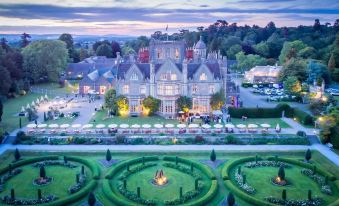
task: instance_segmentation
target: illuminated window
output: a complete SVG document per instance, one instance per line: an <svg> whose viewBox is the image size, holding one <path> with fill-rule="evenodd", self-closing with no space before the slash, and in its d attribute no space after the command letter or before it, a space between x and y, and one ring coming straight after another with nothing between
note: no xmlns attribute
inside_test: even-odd
<svg viewBox="0 0 339 206"><path fill-rule="evenodd" d="M171 74L171 80L177 80L177 75L174 73L175 74Z"/></svg>
<svg viewBox="0 0 339 206"><path fill-rule="evenodd" d="M202 81L208 80L207 79L207 75L204 73L201 74L199 79Z"/></svg>
<svg viewBox="0 0 339 206"><path fill-rule="evenodd" d="M160 75L160 79L163 80L167 80L167 73L163 73Z"/></svg>
<svg viewBox="0 0 339 206"><path fill-rule="evenodd" d="M179 59L179 49L177 47L175 50L175 58L178 59Z"/></svg>
<svg viewBox="0 0 339 206"><path fill-rule="evenodd" d="M129 85L124 85L123 88L123 94L128 94L129 92Z"/></svg>
<svg viewBox="0 0 339 206"><path fill-rule="evenodd" d="M138 76L135 72L133 73L132 74L130 78L130 80L138 80Z"/></svg>
<svg viewBox="0 0 339 206"><path fill-rule="evenodd" d="M192 92L193 94L197 93L198 89L198 87L195 83L192 87Z"/></svg>

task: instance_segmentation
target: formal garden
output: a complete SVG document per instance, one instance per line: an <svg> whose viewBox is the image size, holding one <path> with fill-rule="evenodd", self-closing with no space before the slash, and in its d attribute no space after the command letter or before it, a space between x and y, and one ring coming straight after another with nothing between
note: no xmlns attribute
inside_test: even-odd
<svg viewBox="0 0 339 206"><path fill-rule="evenodd" d="M0 156L0 180L0 205L35 205L39 204L50 205L225 205L228 201L230 206L234 197L235 205L249 206L254 205L300 205L313 206L338 205L339 188L338 179L339 169L317 151L271 152L260 151L246 152L196 151L184 152L117 152L108 150L104 152L53 152L28 152L16 150L7 152Z"/></svg>

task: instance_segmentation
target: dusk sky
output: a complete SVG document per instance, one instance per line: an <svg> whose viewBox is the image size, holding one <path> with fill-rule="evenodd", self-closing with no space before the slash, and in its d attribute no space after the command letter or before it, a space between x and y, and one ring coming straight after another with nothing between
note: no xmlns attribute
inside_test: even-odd
<svg viewBox="0 0 339 206"><path fill-rule="evenodd" d="M25 32L33 34L57 34L65 32L73 34L89 34L98 35L111 34L137 36L138 35L149 35L157 30L165 31L166 25L169 27L169 32L176 32L180 29L187 29L194 30L199 26L207 26L219 19L223 19L230 23L237 22L239 26L246 24L251 25L256 24L264 27L269 21L274 21L277 27L285 26L312 25L315 19L319 18L322 24L328 22L332 24L339 16L339 0L333 0L217 0L107 0L0 0L0 33L21 33Z"/></svg>

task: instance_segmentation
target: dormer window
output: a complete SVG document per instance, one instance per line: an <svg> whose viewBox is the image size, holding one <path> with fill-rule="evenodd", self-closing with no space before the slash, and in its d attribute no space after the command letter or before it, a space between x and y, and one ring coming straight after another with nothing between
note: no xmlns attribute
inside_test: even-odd
<svg viewBox="0 0 339 206"><path fill-rule="evenodd" d="M132 74L130 78L130 80L138 80L138 76L135 72L133 73Z"/></svg>
<svg viewBox="0 0 339 206"><path fill-rule="evenodd" d="M175 74L171 74L171 80L177 80L177 75L174 73Z"/></svg>
<svg viewBox="0 0 339 206"><path fill-rule="evenodd" d="M199 79L202 81L206 81L207 79L207 75L204 73L201 74Z"/></svg>

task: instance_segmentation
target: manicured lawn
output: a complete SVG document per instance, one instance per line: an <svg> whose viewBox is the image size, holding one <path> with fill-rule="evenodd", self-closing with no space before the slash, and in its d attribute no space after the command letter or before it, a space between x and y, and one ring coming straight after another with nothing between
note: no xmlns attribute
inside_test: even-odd
<svg viewBox="0 0 339 206"><path fill-rule="evenodd" d="M112 124L119 124L117 125L124 124L129 124L130 126L134 124L138 124L140 125L145 124L149 124L152 126L155 124L170 124L168 123L175 124L175 125L179 123L177 120L166 119L162 117L158 116L137 117L123 117L119 116L111 118L107 118L107 112L105 111L97 111L95 115L90 122L92 124L94 119L96 124L107 124L105 125Z"/></svg>
<svg viewBox="0 0 339 206"><path fill-rule="evenodd" d="M95 191L97 197L100 202L105 205L113 205L102 192L102 182L107 172L110 168L106 168L97 162L105 158L105 152L83 152L21 152L23 158L33 157L51 154L56 155L68 155L79 156L86 159L94 161L100 166L102 174ZM258 182L258 195L264 195L265 190L267 195L276 195L280 198L282 188L278 187L274 187L270 185L268 178L277 174L277 168L265 171L265 168L258 168L248 171L243 167L247 175L247 180L254 185ZM133 158L150 155L155 155L161 157L165 155L174 155L196 161L209 159L210 152L195 151L165 152L133 152L129 151L123 152L118 152L112 151L112 159L120 161ZM287 197L296 197L298 196L306 198L307 196L306 188L311 187L314 195L317 194L322 195L315 187L314 182L301 175L298 166L290 169L285 169L286 177L294 182L293 187L300 188L300 193L296 188L293 193L287 190ZM257 154L263 157L278 155L281 157L285 157L297 159L303 159L305 151L281 152L249 151L247 152L217 152L217 160L228 161L235 159L250 156ZM144 171L140 177L133 175L129 177L134 179L136 183L128 186L134 191L135 186L141 184L148 184L148 180L153 176L156 169L164 169L165 175L169 177L173 174L176 182L172 182L178 185L182 183L192 185L188 182L189 178L180 179L175 173L166 167L152 167ZM312 152L312 162L318 168L322 168L335 175L339 178L339 168L333 164L318 152ZM213 170L217 177L218 183L218 193L207 206L219 205L222 200L226 197L229 191L224 185L220 176L221 169L224 164L220 164L217 168ZM63 178L61 184L65 188L70 184L74 183L76 174L65 169L60 174ZM0 168L7 166L13 159L13 153L8 152L0 156ZM49 167L46 173L58 177L56 167ZM163 189L154 194L154 198L160 195L178 195L179 191L174 189L172 194L162 194ZM251 204L245 202L236 196L236 201L238 205L245 206L251 206ZM25 177L16 176L27 185L32 179ZM142 187L141 190L142 195L151 195L148 189ZM31 175L35 177L38 174L35 168L28 168L26 171L32 170ZM77 206L81 203L87 202L87 198L83 198L72 206ZM30 189L33 197L36 197L36 189ZM48 189L50 193L63 195L52 189ZM16 184L18 188L18 197L20 185ZM252 175L259 175L253 179ZM267 186L268 188L261 187L263 185ZM7 192L0 194L2 195L7 194ZM28 188L24 189L29 192ZM78 169L73 170L78 172ZM333 196L332 199L338 196ZM51 187L54 186L52 182Z"/></svg>
<svg viewBox="0 0 339 206"><path fill-rule="evenodd" d="M66 124L72 124L72 123L75 119L76 118L64 117L63 118L59 118L54 120L48 120L43 123L50 124L59 124L57 125Z"/></svg>
<svg viewBox="0 0 339 206"><path fill-rule="evenodd" d="M3 103L4 107L3 112L2 121L0 125L4 130L10 132L19 127L19 118L17 115L21 110L22 106L26 107L27 103L31 104L32 102L41 97L41 94L30 93L24 96L20 96L14 99L10 99L6 101ZM22 126L25 126L28 122L28 121L27 117L21 117L22 121Z"/></svg>
<svg viewBox="0 0 339 206"><path fill-rule="evenodd" d="M289 125L284 121L279 118L249 118L245 121L239 118L231 118L231 122L236 125L239 124L257 124L260 128L260 124L270 124L272 128L275 128L277 124L279 124L281 128L290 128L290 125Z"/></svg>

